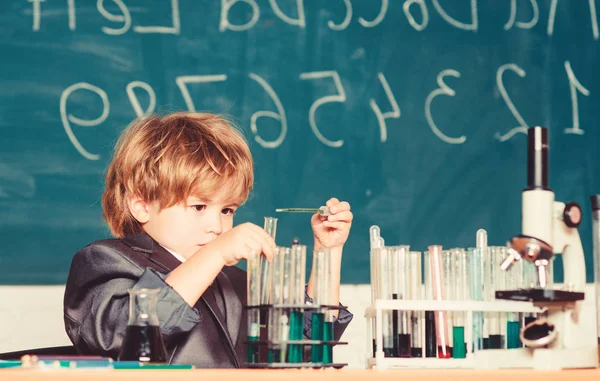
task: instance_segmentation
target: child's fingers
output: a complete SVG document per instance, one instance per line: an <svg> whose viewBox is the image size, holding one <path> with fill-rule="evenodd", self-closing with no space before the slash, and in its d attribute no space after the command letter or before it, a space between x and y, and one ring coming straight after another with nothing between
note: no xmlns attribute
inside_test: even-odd
<svg viewBox="0 0 600 381"><path fill-rule="evenodd" d="M323 224L326 227L338 230L346 230L349 225L349 223L347 222L336 222L324 221Z"/></svg>
<svg viewBox="0 0 600 381"><path fill-rule="evenodd" d="M333 198L329 199L326 203L326 206L329 207L330 207L340 202L339 201L337 198Z"/></svg>
<svg viewBox="0 0 600 381"><path fill-rule="evenodd" d="M327 220L331 222L337 222L335 221L345 222L349 222L353 220L353 213L348 210L340 212L330 215Z"/></svg>
<svg viewBox="0 0 600 381"><path fill-rule="evenodd" d="M349 203L345 201L341 202L338 202L330 206L329 209L332 214L336 214L345 211L350 211L351 208Z"/></svg>

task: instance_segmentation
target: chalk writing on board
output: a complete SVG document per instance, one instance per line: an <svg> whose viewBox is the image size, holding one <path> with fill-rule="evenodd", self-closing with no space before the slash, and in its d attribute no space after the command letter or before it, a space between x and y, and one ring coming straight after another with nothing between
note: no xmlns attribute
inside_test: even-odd
<svg viewBox="0 0 600 381"><path fill-rule="evenodd" d="M461 144L465 142L467 138L464 135L457 138L449 137L442 132L440 130L436 125L433 119L431 111L431 104L434 98L440 95L446 95L452 97L454 97L457 93L444 82L444 77L451 76L456 78L460 78L460 73L453 69L446 69L439 73L437 77L438 88L432 91L428 96L425 103L425 113L427 121L434 134L443 141L450 144Z"/></svg>
<svg viewBox="0 0 600 381"><path fill-rule="evenodd" d="M572 117L573 127L565 129L565 133L583 135L584 131L580 129L579 122L579 112L577 95L577 91L581 92L584 96L589 96L589 90L584 87L577 79L572 69L569 61L565 61L564 65L566 70L569 82L572 108Z"/></svg>
<svg viewBox="0 0 600 381"><path fill-rule="evenodd" d="M179 0L164 0L170 2L171 8L171 25L158 25L154 26L134 25L131 13L125 0L110 0L117 7L120 14L112 13L106 9L105 5L109 0L97 0L96 7L99 13L109 22L123 24L116 28L106 26L100 27L103 32L110 35L122 35L132 29L137 33L151 33L180 35L181 27ZM220 0L220 15L217 29L221 32L243 32L255 27L260 18L261 8L256 0ZM432 0L433 8L446 23L458 29L477 32L479 23L478 14L478 0L469 0L470 18L469 22L461 21L466 16L451 14L447 4L445 9L438 0ZM429 13L428 6L425 0L404 0L402 8L409 24L417 31L423 31L429 23ZM269 0L269 6L277 18L289 25L304 29L310 20L305 19L304 0L296 0L295 10L284 12L278 0ZM531 19L527 21L518 20L518 11L517 0L511 0L510 7L503 29L508 31L514 27L525 29L531 29L538 24L540 12L537 0L529 0L532 11ZM391 8L389 0L380 0L379 12L369 21L365 15L356 15L358 24L366 28L372 28L384 23L385 19ZM344 19L338 25L332 20L328 20L327 24L330 29L337 31L343 31L350 25L354 13L351 0L337 0L343 2L345 9ZM32 4L32 31L40 32L42 4L47 0L26 0ZM587 7L589 11L593 38L597 41L600 37L596 10L596 0L588 0ZM237 24L231 22L229 16L231 9L238 4L250 9L249 18ZM559 5L559 0L551 0L548 15L547 29L546 34L551 37L554 33L556 15ZM75 31L77 26L77 5L75 0L67 0L68 26L71 31ZM421 15L421 20L420 24L412 11L412 5L418 5ZM584 2L580 0L560 3L565 7Z"/></svg>
<svg viewBox="0 0 600 381"><path fill-rule="evenodd" d="M137 117L142 117L153 113L155 109L156 105L156 95L153 89L148 83L140 81L131 81L126 87L126 91L131 104ZM135 93L135 88L140 88L144 90L147 94L149 98L149 103L148 108L144 111L141 106L139 101Z"/></svg>
<svg viewBox="0 0 600 381"><path fill-rule="evenodd" d="M285 111L278 96L271 86L261 77L254 73L249 73L249 77L255 81L264 89L275 104L278 111L277 113L264 110L253 113L250 123L251 130L255 136L255 140L264 148L276 148L280 146L286 137L287 131L287 121ZM277 120L281 123L281 131L279 136L273 141L266 141L258 134L257 120L261 117L268 117Z"/></svg>
<svg viewBox="0 0 600 381"><path fill-rule="evenodd" d="M384 143L387 139L387 131L386 118L393 118L397 119L401 116L401 112L396 100L384 75L380 72L378 74L378 78L385 92L387 98L392 108L392 111L382 113L380 108L376 103L375 99L371 99L369 102L371 108L374 112L377 118L380 131L380 141Z"/></svg>
<svg viewBox="0 0 600 381"><path fill-rule="evenodd" d="M524 78L526 74L525 71L514 63L509 63L501 66L496 73L496 83L501 95L512 114L519 123L519 126L512 129L507 133L503 135L498 133L496 134L496 138L501 141L506 141L516 134L521 133L526 134L528 126L518 111L507 92L503 82L503 75L506 70L513 70L519 77Z"/></svg>

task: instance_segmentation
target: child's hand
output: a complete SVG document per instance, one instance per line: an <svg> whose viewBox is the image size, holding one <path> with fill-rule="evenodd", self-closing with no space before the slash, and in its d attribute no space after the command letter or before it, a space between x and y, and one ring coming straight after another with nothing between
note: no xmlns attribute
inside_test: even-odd
<svg viewBox="0 0 600 381"><path fill-rule="evenodd" d="M247 259L250 253L253 251L261 253L270 261L277 253L276 245L274 241L266 232L263 228L251 223L244 223L222 234L206 247L209 247L221 256L226 266L233 266L243 259Z"/></svg>
<svg viewBox="0 0 600 381"><path fill-rule="evenodd" d="M331 216L322 216L315 214L311 219L311 223L314 234L315 248L323 247L327 248L342 247L347 240L351 226L353 215L350 210L350 206L348 202L341 202L335 198L331 198L326 204L329 208Z"/></svg>

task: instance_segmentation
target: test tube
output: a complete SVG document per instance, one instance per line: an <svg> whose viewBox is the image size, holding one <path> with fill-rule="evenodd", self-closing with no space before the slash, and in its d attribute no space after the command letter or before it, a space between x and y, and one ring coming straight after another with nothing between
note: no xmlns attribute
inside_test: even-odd
<svg viewBox="0 0 600 381"><path fill-rule="evenodd" d="M261 276L260 271L260 253L255 251L251 251L248 256L247 263L247 304L249 307L258 306L260 303L261 290L260 285ZM248 330L247 339L248 343L247 350L247 363L255 363L259 362L258 355L258 345L251 343L259 340L260 330L260 312L258 308L250 308L247 315L248 323Z"/></svg>
<svg viewBox="0 0 600 381"><path fill-rule="evenodd" d="M486 289L486 300L491 301L495 301L495 291L504 289L504 272L500 266L506 254L506 247L490 246L488 262L486 266L487 273L486 276L486 285L491 286ZM490 349L500 349L504 348L504 337L503 332L505 328L503 321L505 318L501 312L489 312L485 323L488 329L489 340L488 344Z"/></svg>
<svg viewBox="0 0 600 381"><path fill-rule="evenodd" d="M283 271L283 262L285 257L286 247L278 247L277 249L279 254L273 259L271 264L272 270L272 280L270 300L271 308L269 309L268 338L269 342L268 353L268 363L281 362L281 346L279 342L281 341L280 322L280 318L283 310L279 307L283 302L283 280L284 276Z"/></svg>
<svg viewBox="0 0 600 381"><path fill-rule="evenodd" d="M507 349L521 348L522 344L520 340L521 321L519 313L508 311L506 314L506 345ZM505 280L504 289L509 290L517 290L522 288L522 269L524 260L519 260L514 263L509 270L504 272L504 276Z"/></svg>
<svg viewBox="0 0 600 381"><path fill-rule="evenodd" d="M333 339L333 311L330 309L324 309L325 314L324 318L322 340L324 341L322 355L322 362L325 364L329 364L333 363L333 345L330 343ZM321 299L323 301L323 305L331 307L332 305L332 278L331 257L330 252L328 249L326 255L326 259L324 263L324 267L322 281L325 287L320 289L324 292Z"/></svg>
<svg viewBox="0 0 600 381"><path fill-rule="evenodd" d="M401 245L397 247L396 263L397 261L398 274L397 279L398 299L403 300L408 300L410 291L410 271L409 258L410 246L406 245ZM411 346L410 311L400 310L398 312L398 335L397 337L398 349L397 355L400 357L411 357Z"/></svg>
<svg viewBox="0 0 600 381"><path fill-rule="evenodd" d="M292 305L300 306L304 304L305 277L306 265L306 245L300 245L298 240L295 239L291 249L291 264L290 301ZM302 308L293 308L290 313L290 325L289 336L290 340L303 340L304 312ZM303 362L303 346L299 344L291 344L289 348L289 362L294 363L298 363Z"/></svg>
<svg viewBox="0 0 600 381"><path fill-rule="evenodd" d="M380 228L375 225L371 226L369 231L370 235L370 273L371 295L371 305L378 299L378 275L377 277L378 260L377 256L380 242L379 240L380 236ZM374 318L371 318L371 332L372 344L373 358L376 354L376 323Z"/></svg>
<svg viewBox="0 0 600 381"><path fill-rule="evenodd" d="M378 294L378 298L387 300L391 299L391 283L390 270L388 266L390 252L383 243L383 239L380 237L381 245L381 249L379 249L378 260L378 283L379 287ZM384 348L383 349L385 357L393 357L393 344L394 338L393 333L392 318L393 310L383 310L382 313L383 344Z"/></svg>
<svg viewBox="0 0 600 381"><path fill-rule="evenodd" d="M483 229L479 229L476 234L476 248L469 248L468 252L470 293L471 299L477 301L484 301L484 289L489 286L484 282L484 259L489 257L487 243L487 232ZM472 352L484 350L484 313L480 311L473 311L472 339Z"/></svg>
<svg viewBox="0 0 600 381"><path fill-rule="evenodd" d="M419 300L423 299L422 270L422 254L418 251L409 251L409 269L407 278L410 280L409 296L408 300ZM411 357L418 358L423 357L423 333L424 311L412 311L410 316L411 324Z"/></svg>
<svg viewBox="0 0 600 381"><path fill-rule="evenodd" d="M444 276L442 246L438 245L429 245L430 259L430 267L434 301L445 301ZM435 321L437 349L438 358L451 358L448 327L447 311L438 310L435 313L436 317Z"/></svg>
<svg viewBox="0 0 600 381"><path fill-rule="evenodd" d="M425 311L425 357L432 358L437 357L436 324L435 323L436 320L434 311ZM425 299L430 301L433 300L433 286L431 272L431 255L430 251L425 251L423 261L424 272L423 270L424 279Z"/></svg>
<svg viewBox="0 0 600 381"><path fill-rule="evenodd" d="M326 305L328 297L327 282L328 275L326 273L330 267L326 262L330 261L330 250L326 248L320 248L314 251L313 260L313 264L314 268L313 273L314 278L313 287L314 296L313 300L316 305L321 306ZM325 310L321 308L315 310L312 314L312 319L311 340L323 341L324 326L325 320ZM311 362L315 363L319 363L323 362L323 344L313 344L311 347Z"/></svg>
<svg viewBox="0 0 600 381"><path fill-rule="evenodd" d="M391 284L391 297L394 301L399 299L400 276L401 277L400 271L399 246L390 246L386 248L388 252L389 267ZM400 349L399 350L400 344L399 329L398 325L400 317L400 310L392 310L392 330L393 344L392 357L398 357Z"/></svg>
<svg viewBox="0 0 600 381"><path fill-rule="evenodd" d="M270 290L272 282L271 278L272 276L271 263L262 255L260 259L261 277L261 286L260 303L263 305L268 305L271 291ZM277 222L277 218L271 217L264 217L264 229L275 241ZM262 309L261 312L261 326L266 326L266 310Z"/></svg>
<svg viewBox="0 0 600 381"><path fill-rule="evenodd" d="M452 260L454 264L454 276L452 282L454 287L453 300L464 301L470 300L468 275L467 254L465 250L461 248L458 248L451 251ZM466 358L465 326L466 322L466 312L462 311L454 311L453 318L453 345L452 354L453 358Z"/></svg>
<svg viewBox="0 0 600 381"><path fill-rule="evenodd" d="M292 261L291 248L285 247L278 255L283 255L282 268L283 277L282 282L282 304L286 305L290 305L293 297L292 292ZM289 309L282 309L279 319L279 334L281 341L280 349L281 353L280 357L282 362L285 362L288 358L288 346L287 341L291 338L289 337L290 331L290 316Z"/></svg>
<svg viewBox="0 0 600 381"><path fill-rule="evenodd" d="M442 278L444 294L443 300L454 300L454 268L455 266L451 250L442 250L442 262L443 272ZM454 311L446 311L446 317L448 324L448 344L450 348L449 351L450 357L452 357L453 349L453 328L454 326L453 321Z"/></svg>

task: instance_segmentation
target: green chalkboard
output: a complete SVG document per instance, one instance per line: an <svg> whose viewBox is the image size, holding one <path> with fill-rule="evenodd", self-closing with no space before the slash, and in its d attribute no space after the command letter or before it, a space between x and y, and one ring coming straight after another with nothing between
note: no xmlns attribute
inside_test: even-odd
<svg viewBox="0 0 600 381"><path fill-rule="evenodd" d="M559 200L580 202L585 212L580 231L587 260L587 279L592 280L590 193L600 193L600 103L598 13L595 1L399 0L155 0L7 0L0 2L0 284L64 284L72 255L89 242L110 236L100 216L103 175L119 132L134 118L145 113L193 109L234 115L250 142L256 165L256 186L249 201L239 212L235 222L250 221L259 224L278 207L317 207L332 195L350 202L356 217L344 256L343 283L368 283L368 227L378 223L388 244L407 244L419 251L434 243L450 247L473 247L477 228L488 229L490 244L501 244L520 231L521 191L526 185L526 126L542 125L550 129L550 184ZM307 215L281 215L277 243L286 244L295 236L310 244L311 233Z"/></svg>

